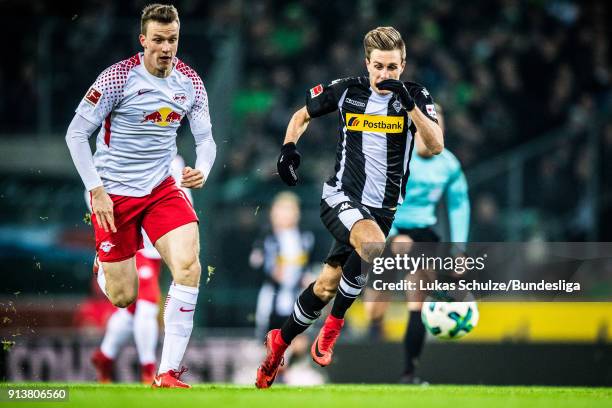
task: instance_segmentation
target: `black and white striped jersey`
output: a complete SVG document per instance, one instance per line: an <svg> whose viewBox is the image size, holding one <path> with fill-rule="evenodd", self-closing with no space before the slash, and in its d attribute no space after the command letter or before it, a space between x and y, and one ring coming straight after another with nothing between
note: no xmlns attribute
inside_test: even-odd
<svg viewBox="0 0 612 408"><path fill-rule="evenodd" d="M409 172L408 166L414 143L413 138L416 129L396 94L380 95L372 90L367 76L339 79L326 86L320 84L310 90L305 104L310 117L315 118L339 110L339 137L336 156L335 173L323 186L323 199L341 190L368 207L393 209L403 201ZM416 105L424 114L437 123L433 99L424 87L412 82L405 82L406 87L415 101Z"/></svg>

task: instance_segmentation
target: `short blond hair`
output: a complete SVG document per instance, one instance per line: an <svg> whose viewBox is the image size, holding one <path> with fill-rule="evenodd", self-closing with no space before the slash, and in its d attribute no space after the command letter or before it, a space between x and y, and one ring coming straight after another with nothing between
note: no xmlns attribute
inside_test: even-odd
<svg viewBox="0 0 612 408"><path fill-rule="evenodd" d="M300 200L298 196L294 193L290 191L282 191L274 196L273 201L273 205L277 203L278 202L285 201L290 202L298 207L299 207L300 203Z"/></svg>
<svg viewBox="0 0 612 408"><path fill-rule="evenodd" d="M365 35L363 44L364 44L365 57L369 60L371 52L375 49L386 51L400 50L402 62L406 57L406 47L400 33L395 28L388 26L390 27L378 27L370 31Z"/></svg>
<svg viewBox="0 0 612 408"><path fill-rule="evenodd" d="M160 23L169 24L175 21L180 24L178 12L176 8L172 5L158 4L150 4L143 8L141 18L141 34L146 35L147 25L149 21L155 21Z"/></svg>

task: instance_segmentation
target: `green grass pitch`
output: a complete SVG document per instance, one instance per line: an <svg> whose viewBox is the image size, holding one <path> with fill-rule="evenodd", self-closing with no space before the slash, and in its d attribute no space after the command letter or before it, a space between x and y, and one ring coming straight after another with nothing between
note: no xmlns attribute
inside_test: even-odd
<svg viewBox="0 0 612 408"><path fill-rule="evenodd" d="M542 387L454 386L450 385L420 386L385 385L329 385L313 387L296 387L276 386L266 390L258 390L253 387L218 384L196 385L192 390L154 389L140 385L57 384L19 384L1 383L0 390L20 386L35 388L49 386L69 386L69 402L0 402L0 406L23 407L110 407L133 408L139 407L156 408L168 407L181 408L193 407L204 408L212 407L285 408L301 407L314 408L354 407L380 408L395 407L458 408L462 407L477 408L507 407L526 408L532 407L553 408L575 407L595 408L612 406L612 388Z"/></svg>

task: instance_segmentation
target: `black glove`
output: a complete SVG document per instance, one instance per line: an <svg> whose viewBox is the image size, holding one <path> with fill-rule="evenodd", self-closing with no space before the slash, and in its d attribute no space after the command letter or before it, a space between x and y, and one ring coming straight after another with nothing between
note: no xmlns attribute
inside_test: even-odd
<svg viewBox="0 0 612 408"><path fill-rule="evenodd" d="M405 109L409 112L413 110L415 106L415 103L413 99L409 94L403 82L399 80L393 79L386 79L377 84L376 87L380 90L386 90L391 91L398 94L400 100Z"/></svg>
<svg viewBox="0 0 612 408"><path fill-rule="evenodd" d="M301 154L297 151L295 143L290 142L282 146L280 155L277 164L278 173L283 181L290 186L295 186L298 181L297 168L299 167L301 159Z"/></svg>

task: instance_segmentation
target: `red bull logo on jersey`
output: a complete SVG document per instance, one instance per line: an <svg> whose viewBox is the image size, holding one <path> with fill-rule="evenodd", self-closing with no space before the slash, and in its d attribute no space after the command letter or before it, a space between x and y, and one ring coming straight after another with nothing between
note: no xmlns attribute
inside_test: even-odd
<svg viewBox="0 0 612 408"><path fill-rule="evenodd" d="M145 112L141 121L142 124L148 122L163 127L168 126L173 123L179 123L183 116L170 108L164 107L148 114Z"/></svg>
<svg viewBox="0 0 612 408"><path fill-rule="evenodd" d="M353 131L388 133L402 133L404 129L404 116L388 116L378 115L362 114L346 113L346 119L347 129Z"/></svg>

